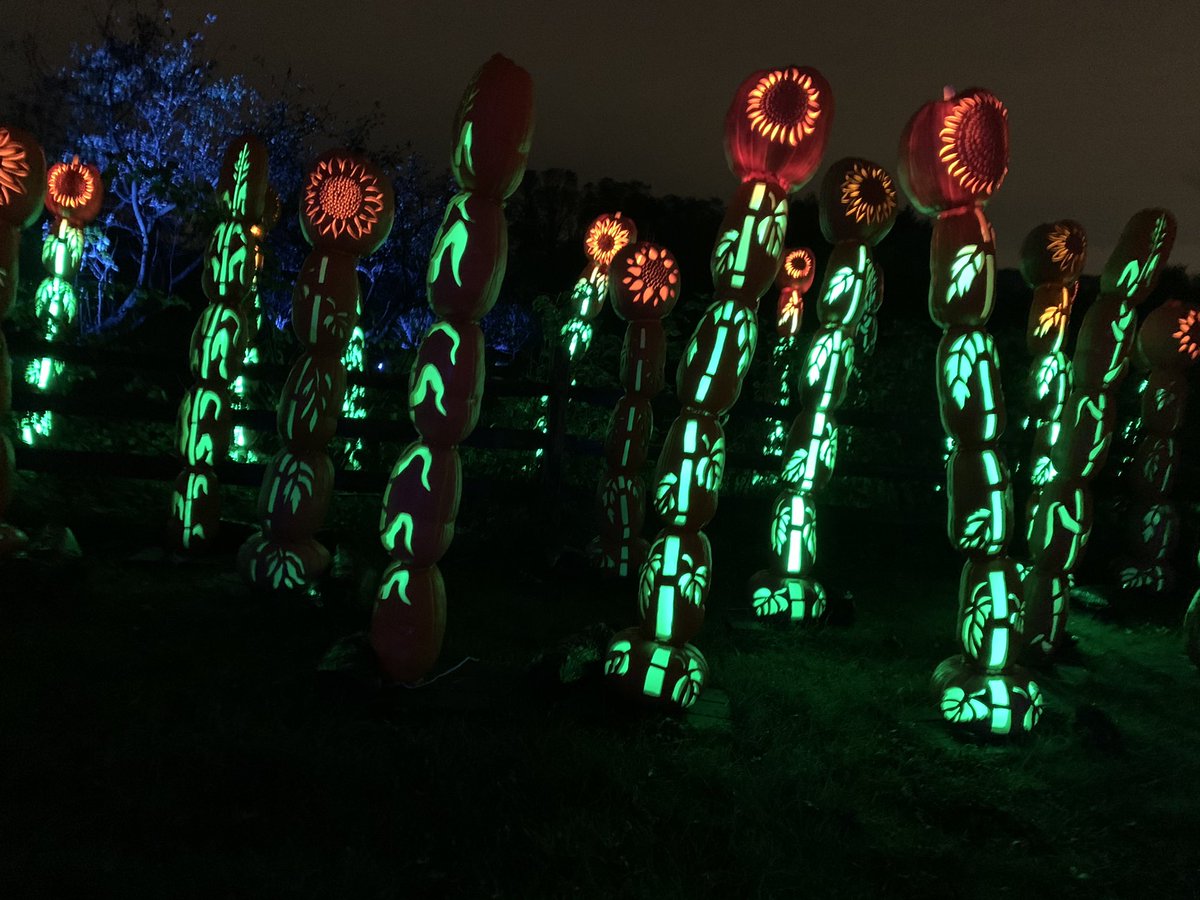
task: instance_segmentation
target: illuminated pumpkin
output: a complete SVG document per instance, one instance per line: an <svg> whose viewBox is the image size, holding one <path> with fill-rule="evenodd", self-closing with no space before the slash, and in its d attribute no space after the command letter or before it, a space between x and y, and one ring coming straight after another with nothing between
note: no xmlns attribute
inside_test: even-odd
<svg viewBox="0 0 1200 900"><path fill-rule="evenodd" d="M1055 442L1051 455L1055 470L1070 477L1089 478L1103 467L1111 445L1116 417L1116 407L1106 392L1077 385L1069 398L1064 415L1064 430L1062 436Z"/></svg>
<svg viewBox="0 0 1200 900"><path fill-rule="evenodd" d="M816 493L824 488L832 474L836 461L838 444L836 420L832 413L823 411L814 405L806 405L794 420L786 438L783 457L782 478L793 490L808 493Z"/></svg>
<svg viewBox="0 0 1200 900"><path fill-rule="evenodd" d="M1138 332L1136 340L1144 357L1153 369L1174 373L1182 372L1194 365L1200 354L1200 309L1178 300L1168 300L1147 315Z"/></svg>
<svg viewBox="0 0 1200 900"><path fill-rule="evenodd" d="M820 411L832 411L841 406L845 399L853 366L854 352L853 332L849 328L837 326L825 326L818 330L814 335L800 375L801 404L807 408Z"/></svg>
<svg viewBox="0 0 1200 900"><path fill-rule="evenodd" d="M1129 353L1135 339L1136 312L1132 306L1119 295L1102 295L1088 310L1084 317L1076 345L1074 379L1077 386L1094 391L1110 391L1115 389L1127 375L1129 366Z"/></svg>
<svg viewBox="0 0 1200 900"><path fill-rule="evenodd" d="M218 456L228 445L232 427L230 406L222 394L201 384L192 386L184 396L177 413L177 447L186 465L212 467L219 461Z"/></svg>
<svg viewBox="0 0 1200 900"><path fill-rule="evenodd" d="M419 434L427 443L437 446L454 446L473 431L478 420L485 379L485 348L482 328L471 322L456 324L445 320L433 323L422 342L410 373L408 395L409 414Z"/></svg>
<svg viewBox="0 0 1200 900"><path fill-rule="evenodd" d="M823 585L811 578L782 575L765 568L751 577L749 584L755 618L773 622L789 622L799 624L810 624L821 620L827 611L827 597Z"/></svg>
<svg viewBox="0 0 1200 900"><path fill-rule="evenodd" d="M856 241L843 241L835 245L828 261L827 274L817 309L818 317L822 325L830 326L839 325L854 330L868 310L871 300L871 283L874 278L874 268L865 243Z"/></svg>
<svg viewBox="0 0 1200 900"><path fill-rule="evenodd" d="M1020 255L1020 267L1023 278L1030 286L1049 283L1068 284L1076 281L1082 273L1087 257L1087 238L1083 225L1073 220L1065 219L1050 223L1044 223L1029 231L1022 244Z"/></svg>
<svg viewBox="0 0 1200 900"><path fill-rule="evenodd" d="M277 427L287 446L294 451L323 450L335 434L344 399L346 387L346 370L340 356L304 354L294 364L284 385L277 410Z"/></svg>
<svg viewBox="0 0 1200 900"><path fill-rule="evenodd" d="M1003 432L1006 424L1005 406L1000 377L999 361L994 342L987 331L976 328L952 328L945 331L938 346L937 357L939 412L945 432L961 445L975 447L996 441Z"/></svg>
<svg viewBox="0 0 1200 900"><path fill-rule="evenodd" d="M646 637L635 627L617 633L610 644L604 660L605 679L625 696L650 707L674 711L685 711L694 704L708 677L708 666L700 651L691 645L671 646Z"/></svg>
<svg viewBox="0 0 1200 900"><path fill-rule="evenodd" d="M983 327L991 316L994 304L995 268L995 240L994 231L982 208L973 208L959 214L939 219L933 233L930 257L929 313L934 322L943 329L958 327Z"/></svg>
<svg viewBox="0 0 1200 900"><path fill-rule="evenodd" d="M1009 139L1006 107L989 90L974 88L958 93L947 86L941 100L928 103L921 107L905 127L901 138L899 176L902 187L914 206L924 214L931 215L984 203L1002 185L1008 169Z"/></svg>
<svg viewBox="0 0 1200 900"><path fill-rule="evenodd" d="M645 488L641 477L618 473L602 478L598 488L599 529L601 543L615 548L621 542L640 535L645 519Z"/></svg>
<svg viewBox="0 0 1200 900"><path fill-rule="evenodd" d="M529 73L506 57L496 53L477 70L464 94L453 123L451 170L456 180L465 190L501 200L511 195L523 177L533 132L533 84Z"/></svg>
<svg viewBox="0 0 1200 900"><path fill-rule="evenodd" d="M694 408L716 415L722 415L734 405L740 393L744 377L752 359L757 340L757 324L754 312L730 300L713 305L697 325L680 361L677 371L677 393L683 401Z"/></svg>
<svg viewBox="0 0 1200 900"><path fill-rule="evenodd" d="M215 303L208 305L202 312L192 333L189 352L189 366L192 376L202 382L227 382L235 378L242 368L245 346L245 325L240 308L223 304Z"/></svg>
<svg viewBox="0 0 1200 900"><path fill-rule="evenodd" d="M788 250L783 258L776 280L777 286L781 288L793 287L804 293L810 290L815 278L815 259L811 250L805 247Z"/></svg>
<svg viewBox="0 0 1200 900"><path fill-rule="evenodd" d="M461 492L461 463L457 449L450 447L429 447L418 441L405 448L392 470L384 494L379 525L382 543L391 558L415 569L435 565L452 543Z"/></svg>
<svg viewBox="0 0 1200 900"><path fill-rule="evenodd" d="M255 534L246 540L239 549L237 556L237 565L239 572L247 583L260 590L280 592L300 591L329 568L331 559L329 551L317 541L313 540L292 543L275 540L263 534Z"/></svg>
<svg viewBox="0 0 1200 900"><path fill-rule="evenodd" d="M357 270L357 258L343 253L314 251L306 257L296 278L292 296L292 329L305 346L332 353L340 351L348 343L358 321L361 293Z"/></svg>
<svg viewBox="0 0 1200 900"><path fill-rule="evenodd" d="M1142 567L1166 563L1174 555L1180 536L1181 517L1174 504L1166 501L1167 497L1158 497L1159 502L1136 504L1124 518L1126 542L1134 559Z"/></svg>
<svg viewBox="0 0 1200 900"><path fill-rule="evenodd" d="M258 498L257 514L265 532L271 535L272 539L283 542L302 542L310 538L323 523L333 494L334 466L327 454L321 450L298 453L285 449L278 452L268 465Z"/></svg>
<svg viewBox="0 0 1200 900"><path fill-rule="evenodd" d="M834 102L831 87L822 74L813 68L791 66L755 72L741 83L727 112L725 124L725 153L730 170L744 182L763 181L777 184L786 191L798 191L813 177L824 153L834 115Z"/></svg>
<svg viewBox="0 0 1200 900"><path fill-rule="evenodd" d="M686 412L675 419L665 438L658 465L659 473L653 500L655 509L667 525L696 531L711 520L715 514L725 463L726 452L724 431L717 418L703 413Z"/></svg>
<svg viewBox="0 0 1200 900"><path fill-rule="evenodd" d="M1141 400L1141 415L1143 427L1147 434L1156 435L1172 435L1182 424L1189 389L1186 377L1180 373L1167 370L1159 370L1150 372Z"/></svg>
<svg viewBox="0 0 1200 900"><path fill-rule="evenodd" d="M880 166L865 159L849 157L835 162L827 172L822 181L819 200L820 221L822 233L829 242L852 241L876 244L884 238L893 226L898 209L896 188L890 174Z"/></svg>
<svg viewBox="0 0 1200 900"><path fill-rule="evenodd" d="M1091 493L1080 479L1064 474L1043 487L1038 494L1029 518L1028 549L1036 568L1043 573L1066 573L1073 569L1086 545L1093 522L1093 504Z"/></svg>
<svg viewBox="0 0 1200 900"><path fill-rule="evenodd" d="M200 551L210 546L219 533L220 509L219 484L214 470L208 465L195 465L184 468L177 477L173 485L171 501L172 514L168 522L168 540L171 546L187 552Z"/></svg>
<svg viewBox="0 0 1200 900"><path fill-rule="evenodd" d="M663 531L651 545L640 573L638 590L643 636L663 642L676 643L681 636L685 639L697 633L702 626L712 560L709 541L702 531L668 529Z"/></svg>
<svg viewBox="0 0 1200 900"><path fill-rule="evenodd" d="M265 225L268 209L268 151L266 145L258 138L252 135L242 135L233 141L226 150L218 180L218 197L223 216L230 219L262 226L268 231L273 224ZM277 196L274 203L278 206Z"/></svg>
<svg viewBox="0 0 1200 900"><path fill-rule="evenodd" d="M1154 288L1172 250L1177 230L1175 217L1166 209L1152 208L1140 211L1130 218L1101 274L1100 288L1102 295L1115 295L1123 298L1132 306L1136 306L1145 300Z"/></svg>
<svg viewBox="0 0 1200 900"><path fill-rule="evenodd" d="M614 213L603 213L590 224L585 234L584 245L585 253L590 262L603 269L610 266L617 254L638 239L635 223L618 211Z"/></svg>
<svg viewBox="0 0 1200 900"><path fill-rule="evenodd" d="M631 322L627 329L620 360L620 382L627 392L652 397L658 394L664 386L665 377L666 338L661 321Z"/></svg>
<svg viewBox="0 0 1200 900"><path fill-rule="evenodd" d="M641 242L616 254L612 261L608 275L609 295L616 313L622 320L664 319L671 311L678 299L681 288L679 267L673 255L667 249L648 242Z"/></svg>
<svg viewBox="0 0 1200 900"><path fill-rule="evenodd" d="M508 248L507 225L502 204L483 195L460 193L449 201L431 253L426 280L428 301L439 317L479 321L495 304L506 269Z"/></svg>
<svg viewBox="0 0 1200 900"><path fill-rule="evenodd" d="M1028 672L1016 667L995 674L979 671L969 659L957 656L945 660L934 673L932 683L934 694L944 720L962 730L984 737L1004 737L1032 732L1039 720L1044 706L1043 691Z"/></svg>
<svg viewBox="0 0 1200 900"><path fill-rule="evenodd" d="M309 243L327 250L337 250L355 256L369 255L381 246L390 233L394 216L394 196L391 183L379 167L362 155L342 150L330 150L319 156L305 175L300 205L300 222L302 232Z"/></svg>
<svg viewBox="0 0 1200 900"><path fill-rule="evenodd" d="M80 163L77 155L70 163L62 162L53 164L47 173L47 183L45 206L52 215L65 220L75 227L82 227L96 218L102 205L104 193L102 178L98 169L91 165Z"/></svg>
<svg viewBox="0 0 1200 900"><path fill-rule="evenodd" d="M0 126L0 221L18 229L27 228L35 222L41 213L46 187L46 165L43 150L32 135L20 129Z"/></svg>
<svg viewBox="0 0 1200 900"><path fill-rule="evenodd" d="M1002 456L993 449L975 450L960 448L952 452L947 466L948 514L948 535L954 548L969 557L994 557L1004 552L1011 537L1013 514L1013 496L1008 468Z"/></svg>
<svg viewBox="0 0 1200 900"><path fill-rule="evenodd" d="M440 651L445 630L446 598L444 583L438 567L412 568L398 561L385 569L378 589L370 627L370 644L385 675L393 681L410 682L418 679L432 668Z"/></svg>
<svg viewBox="0 0 1200 900"><path fill-rule="evenodd" d="M717 297L721 300L736 300L744 306L756 307L759 299L776 278L781 264L787 224L788 202L786 193L783 189L765 182L750 181L742 184L727 208L711 257L711 269Z"/></svg>
<svg viewBox="0 0 1200 900"><path fill-rule="evenodd" d="M653 413L650 398L626 395L619 400L614 408L607 431L605 446L605 461L609 472L637 473L644 464L648 453L650 435L653 430Z"/></svg>

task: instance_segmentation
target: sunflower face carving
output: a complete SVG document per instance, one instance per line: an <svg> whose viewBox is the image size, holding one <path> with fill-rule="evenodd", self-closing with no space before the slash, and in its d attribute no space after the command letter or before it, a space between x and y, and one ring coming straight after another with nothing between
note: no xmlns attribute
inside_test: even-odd
<svg viewBox="0 0 1200 900"><path fill-rule="evenodd" d="M338 151L327 153L320 157L305 178L301 209L301 221L306 238L315 246L326 246L357 255L367 255L377 249L390 232L394 210L393 195L391 185L374 164L364 158Z"/></svg>

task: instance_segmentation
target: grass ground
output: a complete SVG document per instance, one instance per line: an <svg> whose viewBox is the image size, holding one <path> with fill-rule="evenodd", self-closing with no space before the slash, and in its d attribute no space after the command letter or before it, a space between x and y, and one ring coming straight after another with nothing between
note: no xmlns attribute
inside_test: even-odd
<svg viewBox="0 0 1200 900"><path fill-rule="evenodd" d="M637 716L587 679L562 687L529 674L529 661L562 638L601 621L618 628L633 622L633 593L517 549L536 524L512 496L464 499L464 529L444 566L451 606L443 665L473 656L459 671L423 689L375 691L352 679L319 676L316 665L336 639L366 626L357 584L380 561L370 539L376 501L338 497L337 531L349 566L318 603L257 597L241 586L228 555L184 565L130 559L155 541L165 502L163 487L130 482L93 485L41 476L23 487L14 518L25 523L68 516L85 551L79 567L10 569L0 590L0 893L7 897L721 897L1199 897L1200 677L1181 654L1179 632L1167 625L1073 617L1078 649L1044 679L1050 708L1035 739L1001 746L962 742L941 727L926 687L933 665L951 653L957 566L936 521L875 521L831 511L821 525L823 566L830 588L854 595L854 625L805 632L743 628L743 579L763 561L759 505L725 499L712 531L716 580L700 645L714 669L711 698L729 701L725 723ZM245 515L248 495L239 494L228 510Z"/></svg>

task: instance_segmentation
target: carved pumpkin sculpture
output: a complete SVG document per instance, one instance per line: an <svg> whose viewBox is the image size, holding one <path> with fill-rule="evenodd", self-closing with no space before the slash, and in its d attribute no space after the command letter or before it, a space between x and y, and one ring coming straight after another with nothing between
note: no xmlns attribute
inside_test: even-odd
<svg viewBox="0 0 1200 900"><path fill-rule="evenodd" d="M823 180L820 196L821 231L834 245L817 308L821 326L811 340L800 378L802 413L797 416L789 435L782 471L785 488L776 502L770 528L771 567L754 574L749 587L756 616L784 621L811 622L821 618L826 608L824 587L811 576L816 559L816 508L812 497L816 487L831 475L838 437L835 413L844 400L854 361L855 335L877 289L876 268L870 248L888 233L897 213L897 199L892 177L881 167L864 159L847 158L834 163ZM821 466L821 480L816 479L817 466Z"/></svg>
<svg viewBox="0 0 1200 900"><path fill-rule="evenodd" d="M570 295L571 316L562 328L561 333L566 345L569 359L573 360L585 352L590 344L592 329L591 323L599 313L608 294L608 273L613 260L628 246L638 240L635 223L620 212L600 214L589 226L584 237L584 249L588 260Z"/></svg>
<svg viewBox="0 0 1200 900"><path fill-rule="evenodd" d="M1007 109L991 92L976 88L958 94L948 87L940 100L924 105L907 124L900 142L900 183L913 206L935 219L931 246L929 307L932 320L944 330L937 354L938 398L943 427L953 446L947 471L948 529L952 546L968 557L959 584L959 654L946 660L934 671L933 684L943 718L954 726L988 735L1001 736L1031 731L1042 709L1041 687L1013 663L1019 643L1023 610L1019 570L1007 555L1013 517L1011 483L998 443L1005 421L998 357L986 324L992 312L995 275L995 235L982 207L1004 180L1008 163Z"/></svg>
<svg viewBox="0 0 1200 900"><path fill-rule="evenodd" d="M793 385L796 363L796 338L803 320L805 293L811 288L815 275L815 258L809 248L797 248L786 251L775 283L780 290L777 302L776 339L771 355L772 374L768 381L770 392L766 399L786 407L793 401L795 392ZM786 428L782 420L772 418L767 420L767 433L763 448L763 455L777 457L782 454Z"/></svg>
<svg viewBox="0 0 1200 900"><path fill-rule="evenodd" d="M389 179L372 161L355 152L333 149L318 156L305 175L300 202L300 229L313 247L301 266L292 295L292 329L305 348L294 363L281 393L277 413L277 428L284 445L267 466L256 509L261 530L246 540L238 552L238 568L247 583L261 590L294 591L304 587L325 573L331 554L314 536L323 523L333 494L334 468L326 447L336 432L346 390L346 372L343 357L359 318L361 292L357 274L358 259L376 251L389 236L394 216L394 197Z"/></svg>
<svg viewBox="0 0 1200 900"><path fill-rule="evenodd" d="M626 393L613 410L608 440L623 443L620 454L608 458L608 470L598 486L599 534L596 542L601 570L622 578L637 573L645 558L647 545L640 535L645 513L645 488L640 469L645 460L652 431L651 401L664 387L666 340L662 322L677 303L681 286L679 267L673 255L664 248L646 241L622 248L613 259L608 274L609 296L617 316L628 322L621 358L620 377ZM635 430L630 419L644 410L645 422Z"/></svg>
<svg viewBox="0 0 1200 900"><path fill-rule="evenodd" d="M36 222L42 206L46 187L46 166L43 150L34 137L20 129L0 126L0 324L6 319L14 302L19 277L20 231ZM13 447L7 435L0 432L0 560L5 558L27 543L27 536L19 529L3 521L12 496L15 467ZM11 409L11 362L3 334L0 330L0 424Z"/></svg>
<svg viewBox="0 0 1200 900"><path fill-rule="evenodd" d="M219 481L214 467L227 458L231 433L229 417L231 383L238 377L243 361L247 330L243 308L253 284L258 243L253 231L262 221L267 189L267 150L260 140L250 135L235 139L226 151L217 186L221 217L210 240L203 264L201 286L210 303L202 312L191 337L189 367L195 381L181 403L178 419L177 445L185 464L173 487L167 534L168 545L177 552L199 552L211 546L217 535L220 517Z"/></svg>
<svg viewBox="0 0 1200 900"><path fill-rule="evenodd" d="M817 70L793 66L756 72L739 85L726 117L725 150L731 170L741 181L722 223L711 258L715 300L696 327L677 369L676 387L682 410L668 433L659 461L653 502L667 524L651 546L637 585L642 625L616 634L605 660L606 677L623 693L655 706L681 710L693 704L709 671L701 653L689 643L700 628L711 573L711 553L702 530L715 512L725 461L725 439L720 419L736 402L756 344L758 299L775 281L784 253L789 191L799 190L812 178L823 154L833 114L833 97L828 84Z"/></svg>
<svg viewBox="0 0 1200 900"><path fill-rule="evenodd" d="M98 215L103 199L103 184L99 171L93 166L82 164L76 156L71 162L58 162L47 171L45 206L53 218L42 249L42 262L47 274L35 293L35 313L44 341L55 342L76 318L77 305L74 282L82 262L84 246L84 229ZM61 370L61 364L46 357L30 361L24 378L33 391L47 391L53 379ZM22 439L29 444L49 435L52 429L53 418L51 412L29 412L21 418Z"/></svg>
<svg viewBox="0 0 1200 900"><path fill-rule="evenodd" d="M1127 477L1132 504L1127 522L1129 555L1119 569L1121 588L1160 593L1175 585L1176 577L1172 562L1180 531L1180 515L1172 500L1181 458L1180 442L1176 435L1185 413L1188 394L1187 372L1200 356L1200 309L1178 300L1168 300L1148 314L1137 333L1135 359L1145 360L1148 370L1141 397L1141 435L1134 454L1134 464Z"/></svg>
<svg viewBox="0 0 1200 900"><path fill-rule="evenodd" d="M1061 430L1049 453L1054 478L1034 491L1028 506L1028 542L1032 565L1025 575L1024 591L1026 608L1023 657L1036 662L1051 658L1064 641L1069 610L1070 577L1082 557L1093 527L1093 505L1090 483L1102 469L1112 442L1116 413L1116 389L1127 375L1135 337L1136 307L1148 296L1168 258L1175 236L1175 219L1166 209L1142 209L1129 220L1101 275L1101 294L1084 315L1071 364L1072 383L1062 415Z"/></svg>
<svg viewBox="0 0 1200 900"><path fill-rule="evenodd" d="M528 72L497 53L475 73L464 94L454 124L452 170L461 191L451 200L435 242L427 273L428 297L439 318L426 334L410 374L408 408L419 437L404 452L392 471L384 496L380 522L381 540L392 561L384 572L376 597L369 639L383 673L394 681L407 682L421 678L432 668L440 652L445 623L445 589L437 564L452 541L461 485L461 466L456 446L474 430L483 391L484 343L478 322L495 304L507 263L507 228L503 205L523 176L533 132L533 84Z"/></svg>

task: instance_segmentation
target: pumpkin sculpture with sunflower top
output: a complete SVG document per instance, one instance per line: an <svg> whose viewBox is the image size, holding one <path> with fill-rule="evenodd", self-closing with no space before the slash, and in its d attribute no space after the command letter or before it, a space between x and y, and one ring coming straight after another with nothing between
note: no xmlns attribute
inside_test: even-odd
<svg viewBox="0 0 1200 900"><path fill-rule="evenodd" d="M648 546L640 536L645 514L645 487L641 474L653 429L652 399L663 389L665 376L666 340L662 322L676 304L681 289L679 266L669 250L646 241L624 248L614 258L608 275L608 293L617 316L628 322L621 356L620 379L626 392L613 409L605 445L606 475L601 478L598 491L599 535L595 542L601 569L621 578L639 571Z"/></svg>
<svg viewBox="0 0 1200 900"><path fill-rule="evenodd" d="M305 348L295 361L281 393L277 411L277 429L285 445L268 464L256 507L261 530L246 540L238 554L239 571L250 584L261 589L286 591L302 588L323 574L330 562L330 551L313 536L323 523L333 494L334 466L326 447L336 432L346 389L346 372L343 357L361 313L361 290L357 274L358 258L374 253L389 236L394 218L393 188L381 169L359 153L335 149L319 156L306 175L300 203L300 229L313 248L302 264L292 297L292 329Z"/></svg>
<svg viewBox="0 0 1200 900"><path fill-rule="evenodd" d="M634 222L619 212L603 213L590 224L585 234L584 247L587 261L570 294L571 316L561 330L570 361L587 352L592 336L592 322L603 307L605 298L608 294L608 271L615 257L626 247L637 240L637 231Z"/></svg>
<svg viewBox="0 0 1200 900"><path fill-rule="evenodd" d="M77 305L74 282L82 262L84 245L84 229L99 213L104 193L100 172L93 166L82 164L76 156L71 162L60 162L52 165L47 173L45 207L53 218L42 248L42 262L47 274L35 293L35 312L44 341L52 342L58 339L75 318ZM34 391L46 391L62 366L47 357L30 361L24 378ZM52 426L52 414L48 412L32 412L22 418L22 440L31 444L39 437L49 436Z"/></svg>
<svg viewBox="0 0 1200 900"><path fill-rule="evenodd" d="M897 214L897 195L891 176L881 167L865 159L847 158L836 162L825 175L819 197L822 232L834 245L817 309L821 326L812 338L800 378L801 410L787 435L782 472L785 488L775 502L770 531L771 567L753 575L749 587L756 616L797 623L817 621L826 611L826 590L812 575L817 549L815 493L832 477L839 435L835 413L844 401L854 365L855 336L877 290L876 267L870 248L888 234Z"/></svg>
<svg viewBox="0 0 1200 900"><path fill-rule="evenodd" d="M1146 209L1130 218L1101 275L1101 294L1084 315L1071 365L1072 382L1062 419L1062 429L1050 453L1054 478L1033 493L1028 508L1027 541L1032 565L1024 574L1025 626L1023 657L1034 662L1051 658L1065 641L1071 577L1085 550L1095 518L1091 482L1102 470L1111 447L1116 417L1116 390L1128 374L1131 350L1135 340L1136 307L1150 294L1169 256L1175 237L1174 216L1164 209Z"/></svg>
<svg viewBox="0 0 1200 900"><path fill-rule="evenodd" d="M711 258L715 301L704 314L688 342L676 374L676 388L682 410L667 433L659 460L653 503L665 525L649 549L637 586L642 625L615 634L604 661L606 676L618 690L649 705L679 710L693 705L709 672L702 654L689 642L701 628L712 565L710 545L702 529L714 516L725 464L725 434L720 420L736 403L756 345L758 299L774 282L782 260L788 212L788 193L802 188L814 175L828 139L834 104L829 83L814 69L791 66L752 73L737 89L725 120L725 152L731 170L741 183L727 209Z"/></svg>
<svg viewBox="0 0 1200 900"><path fill-rule="evenodd" d="M532 79L527 71L498 53L482 65L468 84L453 123L452 173L461 191L450 201L433 247L427 273L428 300L438 317L423 339L409 377L408 410L419 437L404 450L393 468L384 494L379 524L381 541L391 560L378 586L369 639L383 673L390 679L409 683L431 670L440 652L445 627L446 593L438 563L453 541L462 481L458 445L476 428L483 391L485 370L484 339L479 323L496 302L507 265L507 228L504 205L524 175L534 124Z"/></svg>
<svg viewBox="0 0 1200 900"><path fill-rule="evenodd" d="M781 289L777 300L776 317L776 341L771 354L771 374L767 400L787 407L793 400L794 390L792 383L795 374L796 338L803 320L805 293L811 288L815 275L815 258L809 248L796 248L786 251L775 283ZM778 419L768 419L767 434L763 449L764 456L782 456L786 432L785 422Z"/></svg>
<svg viewBox="0 0 1200 900"><path fill-rule="evenodd" d="M953 448L947 466L948 531L952 546L968 557L959 581L958 645L962 653L945 660L934 673L933 684L943 717L955 726L979 733L999 736L1032 731L1042 711L1041 689L1029 674L1015 666L1024 615L1020 567L1006 553L1012 536L1013 506L1009 472L998 443L1006 422L997 351L986 326L993 310L995 279L995 240L983 207L1003 182L1008 168L1008 111L990 91L976 88L959 93L947 87L941 100L925 104L907 124L900 142L900 183L915 208L935 218L930 257L929 311L934 322L944 331L937 352L937 390L942 424Z"/></svg>
<svg viewBox="0 0 1200 900"><path fill-rule="evenodd" d="M14 303L19 277L20 231L32 225L39 217L46 188L46 165L43 150L33 136L19 129L0 126L0 323L7 317ZM0 559L4 559L27 543L27 536L19 529L3 521L12 496L15 471L14 451L7 434L0 432ZM11 407L11 363L4 335L0 330L0 426L4 426Z"/></svg>

